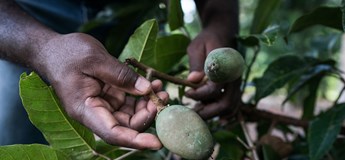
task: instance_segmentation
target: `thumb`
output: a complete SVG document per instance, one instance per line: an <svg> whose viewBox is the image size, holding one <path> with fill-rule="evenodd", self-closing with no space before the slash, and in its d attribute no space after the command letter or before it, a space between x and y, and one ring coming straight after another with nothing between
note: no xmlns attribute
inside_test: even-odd
<svg viewBox="0 0 345 160"><path fill-rule="evenodd" d="M135 95L144 95L150 92L151 88L151 83L145 78L134 71L129 67L127 65L112 57L110 57L100 63L95 64L97 65L91 65L94 66L88 70L92 72L90 72L86 73L101 81L121 89L128 93Z"/></svg>

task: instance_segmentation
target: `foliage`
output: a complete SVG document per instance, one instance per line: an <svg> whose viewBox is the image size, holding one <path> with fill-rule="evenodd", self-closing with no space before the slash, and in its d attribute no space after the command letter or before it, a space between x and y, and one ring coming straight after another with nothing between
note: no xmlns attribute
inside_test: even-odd
<svg viewBox="0 0 345 160"><path fill-rule="evenodd" d="M256 153L260 159L309 159L313 160L326 159L344 159L343 149L344 139L341 138L345 116L345 104L338 101L344 89L336 92L332 99L328 99L331 103L324 112L320 113L319 102L325 99L333 84L344 85L345 81L342 77L344 73L339 68L339 41L345 25L344 20L344 3L333 6L324 6L326 0L302 1L276 1L262 0L254 2L254 13L246 13L253 17L249 25L243 25L238 40L241 51L245 53L248 66L247 71L242 80L244 93L253 96L243 103L239 110L240 116L223 120L215 119L208 121L209 127L217 144L216 149L215 159L229 159L238 160L251 157ZM91 131L68 117L51 87L46 84L34 72L28 75L24 73L21 77L20 86L20 92L22 100L32 122L44 135L50 145L16 145L0 147L0 157L7 159L14 159L19 156L29 159L93 159L116 158L126 155L125 159L167 159L172 154L164 148L158 151L135 151L108 145L100 140L95 140ZM185 32L180 1L172 0L168 6L168 22L158 21L151 19L144 22L135 31L124 46L119 59L123 61L127 58L134 57L140 62L150 66L161 72L179 74L189 68L178 68L176 64L188 65L184 57L190 38ZM258 109L258 105L265 97L278 95L284 95L284 103L293 103L302 113L300 118L293 118ZM123 10L112 17L101 16L82 27L82 31L89 32L103 25L113 21L114 17L120 17L124 15L134 16L133 12L146 10L147 6L138 5L130 10ZM273 130L278 131L285 143L293 148L287 155L281 155L279 151L283 146L277 147L272 143L260 144L260 139L265 135L273 134ZM115 41L118 31L113 30L105 43L110 52L114 52L119 47ZM248 132L243 125L249 122L256 124L254 130L258 135L257 139L251 140L247 137ZM178 89L181 97L185 93ZM174 101L182 103L181 98ZM166 29L165 25L169 25L170 30ZM271 138L271 142L278 138Z"/></svg>

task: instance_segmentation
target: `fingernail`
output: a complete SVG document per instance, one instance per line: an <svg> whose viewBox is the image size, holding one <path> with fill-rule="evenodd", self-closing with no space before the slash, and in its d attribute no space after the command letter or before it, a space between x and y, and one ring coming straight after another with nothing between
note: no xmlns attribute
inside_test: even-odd
<svg viewBox="0 0 345 160"><path fill-rule="evenodd" d="M136 82L135 85L135 89L139 91L139 92L146 93L149 91L151 84L149 81L142 77L139 77Z"/></svg>

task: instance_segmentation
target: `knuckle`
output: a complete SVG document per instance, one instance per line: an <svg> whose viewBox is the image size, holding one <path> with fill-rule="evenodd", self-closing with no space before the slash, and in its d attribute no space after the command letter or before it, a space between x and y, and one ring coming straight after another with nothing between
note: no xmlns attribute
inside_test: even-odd
<svg viewBox="0 0 345 160"><path fill-rule="evenodd" d="M137 78L137 76L133 70L127 66L123 64L119 64L116 68L117 68L115 73L116 75L116 81L118 85L123 86L130 86L134 85Z"/></svg>

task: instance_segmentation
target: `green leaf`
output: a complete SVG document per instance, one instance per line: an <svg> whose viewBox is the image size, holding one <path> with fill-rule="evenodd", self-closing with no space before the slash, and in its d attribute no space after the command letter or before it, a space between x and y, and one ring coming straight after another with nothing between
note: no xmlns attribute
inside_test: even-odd
<svg viewBox="0 0 345 160"><path fill-rule="evenodd" d="M73 159L90 159L93 155L93 148L95 148L95 139L93 133L88 129L77 122L71 119L66 113L60 103L58 98L51 87L47 85L42 81L38 75L32 72L30 75L23 73L20 78L20 95L24 106L28 114L30 119L35 126L42 132L46 139L54 149L59 149L65 153Z"/></svg>
<svg viewBox="0 0 345 160"><path fill-rule="evenodd" d="M174 34L167 36L161 37L157 39L156 52L155 50L153 61L154 59L153 64L148 63L150 66L162 72L169 72L173 66L177 64L186 53L187 48L190 42L190 39L184 35L180 34Z"/></svg>
<svg viewBox="0 0 345 160"><path fill-rule="evenodd" d="M342 15L341 8L339 7L319 7L314 10L310 13L304 15L299 18L295 21L290 29L289 34L294 32L298 32L315 25L321 25L329 27L340 30L343 30L342 25Z"/></svg>
<svg viewBox="0 0 345 160"><path fill-rule="evenodd" d="M277 89L282 87L289 81L294 79L303 73L306 69L306 65L307 65L304 59L300 57L291 55L287 55L280 58L279 58L271 63L265 71L262 77L254 79L254 81L256 88L256 90L255 99L257 103L261 98L265 97L270 94Z"/></svg>
<svg viewBox="0 0 345 160"><path fill-rule="evenodd" d="M317 77L310 82L308 86L308 92L309 90L307 97L304 99L303 104L303 112L302 119L309 120L313 118L314 116L314 112L316 104L317 96L317 92L320 82L322 78L323 77Z"/></svg>
<svg viewBox="0 0 345 160"><path fill-rule="evenodd" d="M181 0L169 0L168 20L169 26L171 31L172 31L181 27L184 25L183 12L181 5Z"/></svg>
<svg viewBox="0 0 345 160"><path fill-rule="evenodd" d="M0 156L2 160L53 160L72 160L62 152L56 150L51 147L46 145L36 144L25 145L17 144L18 145L0 146Z"/></svg>
<svg viewBox="0 0 345 160"><path fill-rule="evenodd" d="M273 26L271 26L265 29L262 34L261 34L257 36L260 40L262 42L268 46L272 46L278 37L279 30L280 30L279 26L275 25Z"/></svg>
<svg viewBox="0 0 345 160"><path fill-rule="evenodd" d="M251 34L259 34L263 32L269 25L271 22L272 16L279 5L281 1L279 0L259 0L255 11L253 20L250 31Z"/></svg>
<svg viewBox="0 0 345 160"><path fill-rule="evenodd" d="M117 146L110 145L101 140L96 142L96 152L103 155L108 157L109 158L114 159L121 156L122 155L126 154L129 151L122 150ZM103 158L101 157L94 157L90 160L103 160Z"/></svg>
<svg viewBox="0 0 345 160"><path fill-rule="evenodd" d="M241 37L239 38L239 42L240 42L244 45L249 47L258 46L260 45L260 42L268 46L272 46L278 37L279 31L280 31L280 27L276 25L266 28L261 34L253 34L245 37Z"/></svg>
<svg viewBox="0 0 345 160"><path fill-rule="evenodd" d="M300 76L299 77L296 81L296 83L293 83L291 89L290 89L286 98L283 103L287 102L287 100L291 99L291 97L301 90L306 86L308 87L308 92L306 97L303 102L303 114L302 119L309 119L313 118L314 114L314 110L317 97L317 92L319 84L323 77L327 75L327 73L333 73L334 63L333 61L324 61L317 64L307 68L310 68ZM317 59L311 59L313 61Z"/></svg>
<svg viewBox="0 0 345 160"><path fill-rule="evenodd" d="M141 26L136 29L136 30L130 38L127 44L119 57L119 60L124 61L128 58L135 58L140 62L144 63L145 64L152 64L153 62L153 58L155 50L157 33L158 33L158 25L156 21L157 20L152 19L152 20L145 21Z"/></svg>
<svg viewBox="0 0 345 160"><path fill-rule="evenodd" d="M335 106L334 106L326 112L322 114L317 118L310 122L310 124L308 130L308 134L309 154L310 160L318 160L322 158L331 148L339 133L343 122L345 118L345 104L343 103Z"/></svg>
<svg viewBox="0 0 345 160"><path fill-rule="evenodd" d="M258 38L254 35L249 35L251 36L239 37L238 38L239 42L244 45L250 47L258 46L260 44L259 42L259 38Z"/></svg>

